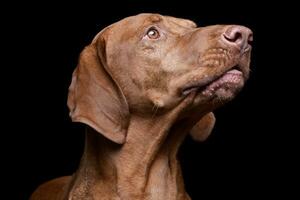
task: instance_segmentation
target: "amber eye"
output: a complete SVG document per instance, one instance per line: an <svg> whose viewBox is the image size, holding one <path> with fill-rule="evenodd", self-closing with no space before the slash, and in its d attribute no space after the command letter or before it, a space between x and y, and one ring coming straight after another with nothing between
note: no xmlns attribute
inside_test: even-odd
<svg viewBox="0 0 300 200"><path fill-rule="evenodd" d="M153 39L157 39L161 36L160 35L157 29L156 29L152 27L153 28L150 28L147 32L147 34L148 38Z"/></svg>

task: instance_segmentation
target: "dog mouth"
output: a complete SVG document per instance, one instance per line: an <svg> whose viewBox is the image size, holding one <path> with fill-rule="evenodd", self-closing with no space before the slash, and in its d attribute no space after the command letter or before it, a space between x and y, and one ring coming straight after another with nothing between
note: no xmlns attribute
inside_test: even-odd
<svg viewBox="0 0 300 200"><path fill-rule="evenodd" d="M206 96L211 96L215 93L219 93L223 97L227 91L228 92L232 93L238 90L243 87L245 78L244 77L239 65L235 65L235 66L231 68L227 71L219 76L215 77L211 77L198 83L190 85L186 87L182 90L182 95L186 96L187 95L194 92L199 93Z"/></svg>

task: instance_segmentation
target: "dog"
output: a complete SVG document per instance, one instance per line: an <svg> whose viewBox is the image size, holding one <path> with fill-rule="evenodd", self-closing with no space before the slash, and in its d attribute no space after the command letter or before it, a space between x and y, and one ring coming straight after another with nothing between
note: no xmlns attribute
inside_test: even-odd
<svg viewBox="0 0 300 200"><path fill-rule="evenodd" d="M87 125L86 134L85 149L78 169L74 175L58 178L41 185L31 196L31 200L95 199L114 200L184 200L190 199L184 188L184 184L179 163L176 157L177 152L186 135L190 133L195 140L203 141L208 137L215 123L215 118L212 112L216 108L233 99L242 88L249 75L251 44L253 37L252 31L244 26L232 25L216 25L198 28L194 21L156 14L140 14L135 16L128 17L103 29L81 53L78 64L73 74L68 96L68 106L70 110L70 116L74 122L80 122Z"/></svg>

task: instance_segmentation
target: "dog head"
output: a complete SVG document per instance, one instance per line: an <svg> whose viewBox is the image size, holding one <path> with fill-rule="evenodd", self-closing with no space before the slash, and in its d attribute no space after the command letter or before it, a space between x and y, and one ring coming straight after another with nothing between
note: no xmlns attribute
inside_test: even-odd
<svg viewBox="0 0 300 200"><path fill-rule="evenodd" d="M252 35L251 30L243 26L229 25L217 25L205 27L197 27L195 23L189 20L154 14L142 14L126 18L102 30L94 39L90 45L85 48L81 54L78 65L73 74L73 78L69 91L68 104L73 121L78 121L86 123L112 140L123 144L131 113L146 116L152 116L154 111L158 116L175 108L182 102L188 100L185 111L181 116L186 117L196 111L205 114L211 111L218 106L232 99L243 86L249 75L249 70Z"/></svg>

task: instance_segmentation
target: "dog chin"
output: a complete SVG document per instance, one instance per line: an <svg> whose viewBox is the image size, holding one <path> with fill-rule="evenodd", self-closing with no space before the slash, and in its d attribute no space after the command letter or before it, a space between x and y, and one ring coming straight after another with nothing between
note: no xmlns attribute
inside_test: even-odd
<svg viewBox="0 0 300 200"><path fill-rule="evenodd" d="M211 102L216 103L218 102L223 103L228 101L234 98L237 94L243 87L245 82L245 79L242 72L238 70L234 69L227 72L219 78L211 83L201 90L198 93L196 97L194 102L197 104L198 103L207 103Z"/></svg>

